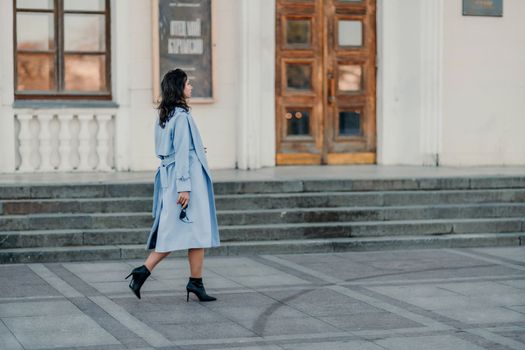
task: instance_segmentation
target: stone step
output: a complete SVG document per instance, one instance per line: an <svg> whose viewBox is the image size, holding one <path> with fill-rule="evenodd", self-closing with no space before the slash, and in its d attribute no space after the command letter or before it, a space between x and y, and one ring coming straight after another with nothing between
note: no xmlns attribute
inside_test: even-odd
<svg viewBox="0 0 525 350"><path fill-rule="evenodd" d="M49 214L64 213L80 213L84 214L97 213L142 212L151 211L152 205L152 197L116 197L114 198L77 198L55 199L30 199L8 200L0 201L0 214L7 215Z"/></svg>
<svg viewBox="0 0 525 350"><path fill-rule="evenodd" d="M209 250L209 254L224 255L335 251L391 248L518 245L523 243L525 228L525 176L458 176L454 177L326 180L238 181L214 183L220 228L221 247ZM87 183L83 184L29 185L0 186L0 263L15 262L81 261L88 260L142 258L146 255L145 244L152 221L150 212L153 187L151 183ZM185 255L184 250L175 253Z"/></svg>
<svg viewBox="0 0 525 350"><path fill-rule="evenodd" d="M384 191L362 192L334 192L258 194L216 195L216 207L222 210L298 208L325 207L393 206L406 205L455 204L494 203L525 203L525 189L493 189L489 190L451 190L429 191ZM105 213L128 212L146 212L151 210L152 197L146 197L75 198L37 199L13 199L0 201L0 214L7 215L17 215L47 213Z"/></svg>
<svg viewBox="0 0 525 350"><path fill-rule="evenodd" d="M458 234L438 236L425 236L371 237L314 239L229 242L221 243L220 247L206 250L206 255L240 255L306 253L357 251L392 249L423 248L441 248L515 246L523 245L525 233L506 233ZM115 245L33 248L4 249L0 250L0 263L34 263L76 261L135 259L144 259L148 253L143 243L139 245ZM172 252L172 256L183 256L187 254L186 249Z"/></svg>
<svg viewBox="0 0 525 350"><path fill-rule="evenodd" d="M0 186L0 199L35 199L58 198L97 198L120 197L125 197L129 196L136 197L147 197L152 195L153 191L153 183L117 183L71 184L58 183L60 184L39 184L17 185L6 185Z"/></svg>
<svg viewBox="0 0 525 350"><path fill-rule="evenodd" d="M373 237L421 235L473 234L481 232L508 233L525 231L525 218L505 218L501 219L441 219L409 221L405 220L378 222L339 222L251 225L221 226L219 231L221 242L229 242L304 239L355 237ZM149 226L130 229L116 228L110 229L44 230L0 232L0 248L5 249L32 247L49 247L113 245L126 244L145 244L149 233Z"/></svg>
<svg viewBox="0 0 525 350"><path fill-rule="evenodd" d="M337 180L331 179L256 181L236 181L214 182L214 194L283 193L340 191L395 191L420 190L483 189L525 188L525 176L458 176L454 177L401 178L377 179L347 179ZM0 199L77 198L96 198L119 197L147 197L153 194L153 183L131 183L81 183L65 185L60 183L42 185L38 184L16 185L0 185Z"/></svg>
<svg viewBox="0 0 525 350"><path fill-rule="evenodd" d="M379 206L421 205L444 204L465 204L488 203L504 203L525 202L525 189L483 189L481 190L466 190L392 191L326 192L263 194L221 195L216 196L216 207L222 210L263 209L296 208L327 207L346 207Z"/></svg>
<svg viewBox="0 0 525 350"><path fill-rule="evenodd" d="M421 220L437 218L459 219L464 218L502 218L525 217L525 203L491 203L489 204L475 204L419 206L361 207L313 208L296 208L253 210L221 210L217 212L219 225L247 225L297 223L369 221L412 220ZM134 213L104 213L82 214L46 214L8 215L0 216L0 227L5 231L60 229L66 228L75 229L137 228L151 226L152 220L150 212L136 212Z"/></svg>
<svg viewBox="0 0 525 350"><path fill-rule="evenodd" d="M414 220L427 220L437 218L459 219L464 218L503 218L520 217L525 218L525 203L498 203L496 204L477 204L417 206L362 207L311 208L292 208L257 210L224 210L218 211L218 219L220 225L241 225L295 223L340 222L369 221Z"/></svg>

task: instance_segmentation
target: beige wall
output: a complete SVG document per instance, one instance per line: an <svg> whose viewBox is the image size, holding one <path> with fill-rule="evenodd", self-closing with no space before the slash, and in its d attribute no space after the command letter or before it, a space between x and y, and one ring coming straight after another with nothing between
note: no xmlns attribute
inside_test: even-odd
<svg viewBox="0 0 525 350"><path fill-rule="evenodd" d="M441 160L445 165L525 164L525 4L524 0L504 0L504 14L503 18L477 17L461 16L461 0L445 0L444 5L443 112L443 138Z"/></svg>
<svg viewBox="0 0 525 350"><path fill-rule="evenodd" d="M207 104L192 104L192 114L200 130L210 167L214 169L239 167L244 169L275 165L274 67L274 42L275 0L229 0L214 1L215 71L215 102ZM115 66L113 70L116 74L116 101L120 104L118 137L120 148L117 152L122 158L119 164L128 164L128 168L134 170L155 169L159 161L154 157L153 140L153 130L155 111L152 102L151 7L148 0L130 0L125 2L113 1L117 8L114 29L117 37ZM193 85L200 83L194 80Z"/></svg>
<svg viewBox="0 0 525 350"><path fill-rule="evenodd" d="M128 31L121 27L116 30L128 36L128 47L123 49L129 59L120 56L117 63L126 65L126 69L116 68L122 76L118 77L118 82L123 85L125 91L121 92L119 104L128 112L121 118L129 120L129 134L132 138L126 143L130 153L129 167L134 170L154 169L158 164L158 160L154 157L153 138L153 128L155 116L154 107L152 103L151 6L149 1L137 0L127 0L125 6L118 9L127 12L128 17L121 20L127 21ZM216 20L215 27L216 43L215 54L216 102L209 104L192 104L192 114L198 125L205 146L208 150L208 160L211 168L235 168L236 154L236 114L238 70L239 60L236 36L238 23L232 18L238 1L230 0L226 1L216 1Z"/></svg>
<svg viewBox="0 0 525 350"><path fill-rule="evenodd" d="M525 164L525 20L525 0L504 0L504 18L466 17L461 15L462 0L378 0L378 87L377 92L378 164L436 165L444 165ZM275 149L274 73L275 51L275 0L216 0L216 46L215 55L216 103L193 105L193 114L207 148L210 167L214 169L239 167L245 169L274 165ZM151 6L148 0L112 0L112 68L114 100L120 106L109 111L116 116L116 163L119 170L154 170L158 164L153 147L154 106L152 102L152 77ZM12 1L0 1L0 15L8 20L0 22L0 172L12 172L15 164L15 126L12 118L19 110L13 109ZM70 113L91 113L88 108ZM43 111L29 110L35 114Z"/></svg>
<svg viewBox="0 0 525 350"><path fill-rule="evenodd" d="M215 2L214 25L216 43L215 50L215 102L208 104L192 104L192 112L208 151L208 162L211 168L255 168L274 165L275 149L274 80L274 46L275 0L228 0ZM152 89L152 33L151 2L142 0L111 0L112 12L111 24L112 52L112 88L114 101L119 107L111 106L103 112L115 115L115 162L117 170L155 170L159 163L154 154L153 129L156 115ZM47 108L38 105L21 108L13 108L12 15L12 1L0 1L0 14L9 20L0 22L0 92L1 98L0 113L0 172L11 172L15 170L15 131L14 115L21 113L33 115L65 113L74 115L95 113L98 107L77 108L73 106L64 111L59 104Z"/></svg>

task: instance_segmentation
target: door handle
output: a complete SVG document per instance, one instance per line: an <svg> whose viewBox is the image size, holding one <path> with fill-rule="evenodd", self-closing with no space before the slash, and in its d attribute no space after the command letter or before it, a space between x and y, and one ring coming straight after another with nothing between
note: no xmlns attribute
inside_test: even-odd
<svg viewBox="0 0 525 350"><path fill-rule="evenodd" d="M329 72L327 77L328 79L328 102L329 104L333 104L335 101L336 100L334 95L335 87L335 81L333 73Z"/></svg>

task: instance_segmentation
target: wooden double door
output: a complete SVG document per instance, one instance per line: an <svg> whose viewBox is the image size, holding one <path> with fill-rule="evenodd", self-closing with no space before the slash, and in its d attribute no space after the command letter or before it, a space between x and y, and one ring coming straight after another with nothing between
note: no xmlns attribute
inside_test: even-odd
<svg viewBox="0 0 525 350"><path fill-rule="evenodd" d="M376 163L376 0L277 0L276 27L276 164L367 164Z"/></svg>

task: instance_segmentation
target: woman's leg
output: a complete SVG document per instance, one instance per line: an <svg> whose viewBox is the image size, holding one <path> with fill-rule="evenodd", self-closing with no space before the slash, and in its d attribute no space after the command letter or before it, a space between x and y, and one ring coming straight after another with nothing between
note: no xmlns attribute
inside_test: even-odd
<svg viewBox="0 0 525 350"><path fill-rule="evenodd" d="M152 251L149 255L144 264L150 272L152 272L156 265L167 256L171 253L169 252L162 252L164 253Z"/></svg>
<svg viewBox="0 0 525 350"><path fill-rule="evenodd" d="M191 277L196 278L201 278L202 276L202 270L204 255L204 248L191 248L189 249L188 250L188 261L189 259Z"/></svg>
<svg viewBox="0 0 525 350"><path fill-rule="evenodd" d="M206 293L202 279L202 270L204 255L204 248L189 248L188 251L188 257L190 265L191 276L186 287L187 293L187 301L189 301L189 293L192 292L198 297L199 301L213 301L218 298L211 296Z"/></svg>

